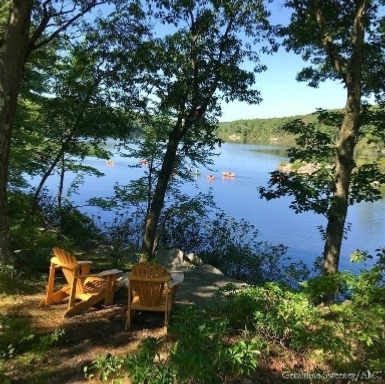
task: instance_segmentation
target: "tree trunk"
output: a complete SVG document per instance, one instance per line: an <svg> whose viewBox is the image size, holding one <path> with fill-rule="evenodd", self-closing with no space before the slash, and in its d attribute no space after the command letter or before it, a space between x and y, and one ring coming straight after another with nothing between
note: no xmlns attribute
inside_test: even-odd
<svg viewBox="0 0 385 384"><path fill-rule="evenodd" d="M326 230L326 236L324 248L324 273L327 274L338 272L338 268L343 235L349 204L349 190L351 173L355 166L354 159L354 152L356 137L358 131L359 123L360 103L353 102L350 97L344 110L346 110L340 133L340 138L337 147L336 165L335 186L334 200L328 212L328 222Z"/></svg>
<svg viewBox="0 0 385 384"><path fill-rule="evenodd" d="M11 248L7 202L7 191L8 173L11 139L12 135L13 123L16 111L20 84L25 64L29 51L28 41L33 0L14 0L11 5L9 19L4 38L0 46L0 108L1 112L0 117L0 264L8 264L14 262L14 256Z"/></svg>
<svg viewBox="0 0 385 384"><path fill-rule="evenodd" d="M360 119L361 81L359 77L359 81L353 81L348 86L348 96L345 108L345 113L340 132L339 140L337 144L335 187L334 200L328 212L328 222L326 230L326 236L323 255L324 259L323 272L326 274L336 273L338 270L342 241L349 203L349 190L351 174L355 166L354 157L354 150L360 126Z"/></svg>
<svg viewBox="0 0 385 384"><path fill-rule="evenodd" d="M164 201L168 185L176 157L178 145L183 136L183 126L176 126L171 134L170 134L165 155L163 161L162 166L151 203L149 212L146 219L142 248L143 253L151 260L153 257L156 246L156 238L158 223L164 203Z"/></svg>
<svg viewBox="0 0 385 384"><path fill-rule="evenodd" d="M341 127L337 144L335 184L334 200L331 205L328 215L328 222L326 230L326 239L324 249L324 258L323 273L328 274L337 273L339 264L340 253L344 229L349 203L349 191L351 174L355 166L354 157L354 150L360 129L360 118L361 102L363 50L365 33L364 20L367 10L371 3L365 0L357 1L355 17L352 32L351 41L352 51L349 60L342 65L341 57L335 54L334 49L331 49L331 43L329 34L324 35L324 43L332 64L337 72L339 72L346 86L347 92L347 99L344 111L344 118Z"/></svg>

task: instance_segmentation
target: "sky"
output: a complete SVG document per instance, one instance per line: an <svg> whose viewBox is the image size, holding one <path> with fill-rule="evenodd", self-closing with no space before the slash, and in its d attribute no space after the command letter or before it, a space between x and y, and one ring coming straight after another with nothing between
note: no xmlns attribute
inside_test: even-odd
<svg viewBox="0 0 385 384"><path fill-rule="evenodd" d="M296 81L296 75L306 64L299 56L292 53L287 53L282 47L277 54L270 56L261 56L261 63L267 65L267 71L256 75L256 88L260 91L263 101L258 105L248 105L247 103L235 102L222 105L223 113L220 121L232 121L242 119L248 119L282 117L308 114L316 111L317 108L330 109L334 109L343 108L346 101L346 91L341 83L329 81L320 84L319 88L315 89L310 87L305 83Z"/></svg>
<svg viewBox="0 0 385 384"><path fill-rule="evenodd" d="M246 103L234 102L227 105L222 105L223 113L220 121L232 121L240 119L248 119L282 117L301 115L313 113L319 108L326 109L339 109L344 107L346 100L346 91L341 83L329 81L320 84L319 88L315 89L310 87L305 83L296 81L296 76L299 71L309 64L302 60L301 56L291 52L287 53L282 46L275 55L262 55L260 58L261 64L267 65L267 71L256 75L256 87L260 92L263 100L260 104L251 106ZM278 24L286 25L289 21L290 17L290 11L282 6L283 0L276 0L267 5L271 13L270 22L275 25Z"/></svg>

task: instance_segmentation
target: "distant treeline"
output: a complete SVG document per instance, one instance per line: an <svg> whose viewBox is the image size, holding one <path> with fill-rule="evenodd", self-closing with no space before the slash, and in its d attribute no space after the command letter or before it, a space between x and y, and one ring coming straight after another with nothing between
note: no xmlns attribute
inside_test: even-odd
<svg viewBox="0 0 385 384"><path fill-rule="evenodd" d="M322 112L320 111L309 114L275 118L239 120L228 122L220 122L216 132L217 136L225 142L248 143L269 142L273 142L289 144L294 144L295 140L295 136L282 128L286 125L295 120L301 120L305 124L311 123L318 127L322 131L329 134L337 139L339 128L342 121L342 110L327 110ZM385 143L384 134L378 134L378 129L368 126L366 126L357 146L356 150L360 152L367 150L372 153L384 153ZM143 136L143 131L139 124L134 123L131 129L131 137L140 138ZM378 106L372 106L369 111L374 113L378 110ZM323 113L323 119L320 119L320 113Z"/></svg>
<svg viewBox="0 0 385 384"><path fill-rule="evenodd" d="M230 122L223 122L219 123L219 128L217 133L220 138L226 142L250 142L248 143L265 141L280 142L294 142L294 136L282 130L282 126L289 122L297 119L301 119L306 123L317 121L317 114L309 114L307 115L301 115L288 117L260 119L244 120L238 120Z"/></svg>

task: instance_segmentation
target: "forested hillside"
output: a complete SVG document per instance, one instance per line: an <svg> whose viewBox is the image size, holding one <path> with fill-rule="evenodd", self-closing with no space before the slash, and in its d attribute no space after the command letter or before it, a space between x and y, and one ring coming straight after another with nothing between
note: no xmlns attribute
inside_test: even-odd
<svg viewBox="0 0 385 384"><path fill-rule="evenodd" d="M315 123L317 120L317 114L309 114L307 115L301 115L278 118L255 119L247 120L238 120L230 122L223 122L219 123L218 136L226 142L232 141L237 142L256 142L260 141L287 142L293 142L294 138L293 136L282 129L283 126L293 120L300 119L305 123Z"/></svg>
<svg viewBox="0 0 385 384"><path fill-rule="evenodd" d="M219 127L216 131L216 136L226 142L256 142L265 141L294 142L294 136L281 129L284 125L294 120L299 119L306 123L317 123L317 113L312 114L291 116L278 118L278 117L262 119L252 119L238 120L226 122L219 122ZM144 137L146 129L150 129L150 125L143 125L137 124L135 128L131 131L131 136L139 139Z"/></svg>
<svg viewBox="0 0 385 384"><path fill-rule="evenodd" d="M238 120L230 122L220 122L217 132L218 137L226 142L239 142L246 143L265 142L294 143L295 138L293 134L283 128L286 124L295 120L301 120L305 125L310 123L319 127L321 131L326 133L332 137L338 136L338 124L333 122L334 118L336 123L342 111L336 110L326 111L334 117L326 120L319 119L320 114L316 112L305 115L300 115L277 118ZM385 144L378 130L371 124L365 125L365 129L357 144L356 149L361 157L377 158L379 153L384 149ZM378 106L374 106L368 109L375 115L379 110Z"/></svg>

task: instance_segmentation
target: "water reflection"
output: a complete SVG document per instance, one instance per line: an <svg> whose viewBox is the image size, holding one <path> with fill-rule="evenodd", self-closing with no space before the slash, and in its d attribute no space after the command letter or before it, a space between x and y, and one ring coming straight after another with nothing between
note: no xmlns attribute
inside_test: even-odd
<svg viewBox="0 0 385 384"><path fill-rule="evenodd" d="M282 145L261 145L256 149L251 149L251 151L256 152L263 154L273 155L274 156L278 156L282 158L288 158L287 154L287 150L291 147L290 146Z"/></svg>

